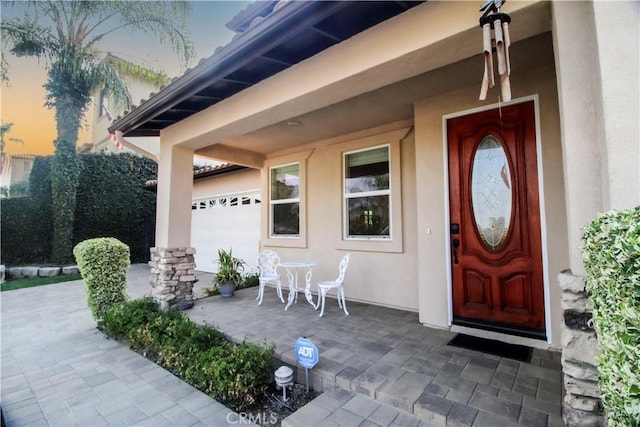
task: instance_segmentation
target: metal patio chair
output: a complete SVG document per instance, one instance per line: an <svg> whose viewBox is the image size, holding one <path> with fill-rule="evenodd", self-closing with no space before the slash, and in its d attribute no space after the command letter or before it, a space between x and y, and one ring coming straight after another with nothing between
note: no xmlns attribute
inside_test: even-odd
<svg viewBox="0 0 640 427"><path fill-rule="evenodd" d="M281 282L281 277L277 272L277 268L280 263L280 257L274 251L268 250L263 250L259 255L257 259L257 263L259 274L259 290L257 300L259 301L257 305L261 305L264 293L264 288L267 283L274 283L276 286L277 294L283 304L285 302L282 295Z"/></svg>
<svg viewBox="0 0 640 427"><path fill-rule="evenodd" d="M318 283L319 300L316 309L320 306L321 310L319 317L323 317L325 305L325 298L328 291L332 289L336 289L339 307L343 309L346 315L350 315L349 314L346 308L346 304L344 292L344 283L343 285L344 278L350 257L350 253L347 253L342 259L339 265L339 275L337 279L333 281L325 281Z"/></svg>

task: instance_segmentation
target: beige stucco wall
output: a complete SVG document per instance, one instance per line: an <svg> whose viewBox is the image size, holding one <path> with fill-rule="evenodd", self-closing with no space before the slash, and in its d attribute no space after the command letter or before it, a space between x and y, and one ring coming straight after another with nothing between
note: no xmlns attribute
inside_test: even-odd
<svg viewBox="0 0 640 427"><path fill-rule="evenodd" d="M111 123L104 111L100 111L99 98L99 93L93 94L94 100L93 113L91 127L92 131L91 136L91 141L93 145L91 152L107 152L111 153L130 152L137 152L134 149L126 148L120 151L109 138L108 128ZM124 75L123 79L129 91L131 102L133 106L138 106L143 99L148 99L151 93L158 91L158 86L150 82L146 82L131 76ZM130 142L140 147L145 151L157 156L159 152L159 138L155 137L138 137L129 139ZM116 104L108 99L103 100L113 119L123 114L126 109Z"/></svg>
<svg viewBox="0 0 640 427"><path fill-rule="evenodd" d="M640 127L637 120L640 115L639 77L640 37L640 3L634 1L608 2L578 2L553 2L553 38L561 116L569 236L570 268L575 275L585 275L581 251L581 229L599 213L611 209L624 209L640 205Z"/></svg>
<svg viewBox="0 0 640 427"><path fill-rule="evenodd" d="M384 306L414 311L418 311L418 288L416 264L416 237L414 232L416 224L414 146L414 140L411 123L404 121L326 141L322 141L303 147L306 158L306 221L305 234L299 240L262 238L262 247L276 250L283 260L312 260L318 264L313 270L312 284L322 280L331 280L337 278L339 261L346 252L352 253L345 281L346 293L349 300L371 302ZM393 242L344 242L342 238L342 207L341 164L343 152L383 144L395 138L401 157L396 160L401 183L396 181L401 194L392 194L394 206L392 210L396 217ZM267 236L268 225L267 186L268 169L263 172L263 194L264 200L262 221L263 237ZM276 153L269 158L268 164L275 165L291 162L291 153L281 154Z"/></svg>

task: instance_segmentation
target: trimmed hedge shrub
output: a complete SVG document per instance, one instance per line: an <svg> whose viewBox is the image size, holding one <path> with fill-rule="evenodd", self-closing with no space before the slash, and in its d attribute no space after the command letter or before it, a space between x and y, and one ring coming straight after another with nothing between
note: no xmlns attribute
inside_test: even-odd
<svg viewBox="0 0 640 427"><path fill-rule="evenodd" d="M88 239L99 237L114 237L128 245L132 262L147 262L150 256L149 249L154 246L155 230L156 192L145 190L145 182L157 177L157 164L149 159L131 154L110 155L106 154L79 155L82 167L78 186L73 239L75 243Z"/></svg>
<svg viewBox="0 0 640 427"><path fill-rule="evenodd" d="M264 347L245 342L241 345L236 345L228 341L221 332L209 325L199 326L192 322L184 313L176 311L161 311L156 303L148 298L123 302L106 311L101 327L109 335L115 338L126 339L132 349L144 354L156 363L215 399L237 411L246 410L262 399L272 382L272 365L274 349L273 345Z"/></svg>
<svg viewBox="0 0 640 427"><path fill-rule="evenodd" d="M600 215L584 228L582 237L584 242L583 258L587 274L586 280L601 352L598 365L599 381L603 396L603 403L606 408L609 426L640 426L640 206L632 210L618 212L612 211Z"/></svg>
<svg viewBox="0 0 640 427"><path fill-rule="evenodd" d="M114 238L97 238L83 241L74 247L73 252L86 288L88 305L96 321L100 323L108 309L126 299L127 269L130 264L130 255L128 246Z"/></svg>
<svg viewBox="0 0 640 427"><path fill-rule="evenodd" d="M152 160L129 154L110 155L100 154L78 155L81 169L76 197L75 220L72 231L74 244L88 239L100 237L115 237L129 246L132 263L149 261L149 248L154 247L156 198L155 192L144 190L145 181L157 177L157 166ZM51 170L52 156L43 157L39 156L35 158L29 181L29 197L2 199L0 227L2 236L1 243L2 262L7 265L52 264L53 218L51 184Z"/></svg>
<svg viewBox="0 0 640 427"><path fill-rule="evenodd" d="M1 199L0 204L1 243L2 264L15 265L34 263L46 264L50 258L51 242L51 231L52 223L42 216L38 204L28 197Z"/></svg>

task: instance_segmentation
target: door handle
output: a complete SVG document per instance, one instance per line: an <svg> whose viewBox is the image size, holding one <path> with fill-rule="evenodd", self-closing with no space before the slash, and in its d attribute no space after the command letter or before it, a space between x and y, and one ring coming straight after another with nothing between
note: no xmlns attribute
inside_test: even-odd
<svg viewBox="0 0 640 427"><path fill-rule="evenodd" d="M458 238L454 238L452 242L453 253L454 259L454 264L458 264L459 262L457 254L457 250L460 244L460 240Z"/></svg>

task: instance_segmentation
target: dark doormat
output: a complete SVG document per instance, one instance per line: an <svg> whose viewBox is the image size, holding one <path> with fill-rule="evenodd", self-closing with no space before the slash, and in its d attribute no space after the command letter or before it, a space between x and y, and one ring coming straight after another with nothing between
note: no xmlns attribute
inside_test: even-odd
<svg viewBox="0 0 640 427"><path fill-rule="evenodd" d="M495 340L486 339L462 334L458 334L448 342L447 345L472 350L525 362L530 363L533 349L529 346L510 344Z"/></svg>

